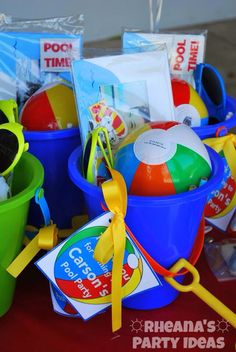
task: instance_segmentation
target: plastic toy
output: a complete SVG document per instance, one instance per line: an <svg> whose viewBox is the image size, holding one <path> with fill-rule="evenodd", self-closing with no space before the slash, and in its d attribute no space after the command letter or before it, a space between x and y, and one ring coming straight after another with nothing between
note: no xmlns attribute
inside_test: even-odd
<svg viewBox="0 0 236 352"><path fill-rule="evenodd" d="M186 285L181 284L173 278L169 277L165 277L165 280L177 290L181 292L192 292L196 295L203 301L223 318L227 321L236 329L236 314L227 307L212 294L200 284L200 277L199 273L195 267L191 265L188 261L183 258L181 258L174 264L170 271L175 273L179 272L183 268L188 269L191 274L193 278L191 283Z"/></svg>
<svg viewBox="0 0 236 352"><path fill-rule="evenodd" d="M196 90L205 103L209 113L209 116L213 117L219 121L225 120L226 116L226 100L227 96L223 78L221 76L217 69L211 65L206 63L198 64L194 72L194 77L196 88Z"/></svg>
<svg viewBox="0 0 236 352"><path fill-rule="evenodd" d="M175 109L175 117L176 121L185 123L186 125L194 127L206 125L208 124L208 112L206 107L203 101L199 95L190 84L183 80L177 79L176 78L171 80L172 90Z"/></svg>
<svg viewBox="0 0 236 352"><path fill-rule="evenodd" d="M12 99L8 99L10 100L0 100L0 124L5 123L12 122L16 122L18 118L18 108L16 102Z"/></svg>
<svg viewBox="0 0 236 352"><path fill-rule="evenodd" d="M32 131L55 130L78 126L78 122L73 91L71 86L63 81L44 86L44 87L37 91L28 99L23 108L20 115L20 120L25 129Z"/></svg>
<svg viewBox="0 0 236 352"><path fill-rule="evenodd" d="M105 164L109 167L113 167L113 158L107 129L103 127L98 127L88 134L83 153L82 164L83 175L87 180L88 182L93 183L97 183L97 179L100 177L101 182L102 174L105 178L107 175ZM99 147L99 155L98 152L97 147Z"/></svg>
<svg viewBox="0 0 236 352"><path fill-rule="evenodd" d="M13 170L15 166L21 158L22 153L28 149L28 143L25 143L24 138L23 131L22 133L23 126L17 123L6 123L1 125L0 126L0 175L5 176L9 174Z"/></svg>
<svg viewBox="0 0 236 352"><path fill-rule="evenodd" d="M176 122L152 122L145 125L132 133L122 142L115 155L115 162L114 167L124 176L129 194L150 196L169 195L188 191L191 185L198 185L202 177L209 177L211 173L211 163L206 149L200 139L191 128L183 124Z"/></svg>

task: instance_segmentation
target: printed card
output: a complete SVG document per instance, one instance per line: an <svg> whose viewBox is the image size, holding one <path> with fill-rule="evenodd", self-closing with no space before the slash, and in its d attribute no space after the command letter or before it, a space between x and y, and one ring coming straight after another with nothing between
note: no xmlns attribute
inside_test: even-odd
<svg viewBox="0 0 236 352"><path fill-rule="evenodd" d="M218 218L205 218L207 222L208 223L213 226L214 226L220 230L224 232L226 232L229 225L233 217L235 210L235 208L233 208L230 212L225 215Z"/></svg>
<svg viewBox="0 0 236 352"><path fill-rule="evenodd" d="M112 260L102 265L93 258L94 250L101 235L109 225L112 217L112 213L106 213L81 228L47 254L37 261L36 265L50 281L54 287L61 292L72 307L80 314L83 319L87 320L111 305L111 280ZM125 298L140 293L145 290L161 285L159 278L154 273L127 234L126 240L126 244L122 274L122 296Z"/></svg>
<svg viewBox="0 0 236 352"><path fill-rule="evenodd" d="M62 293L61 291L51 284L50 285L50 290L53 308L53 309L57 314L69 317L75 318L79 318L81 317L75 309L69 302L66 298Z"/></svg>
<svg viewBox="0 0 236 352"><path fill-rule="evenodd" d="M100 57L75 61L72 62L72 70L76 96L76 100L80 119L80 128L82 144L84 144L89 131L97 127L102 126L108 129L109 137L112 145L117 145L127 134L147 121L174 120L174 111L168 60L166 48L162 49L146 52Z"/></svg>
<svg viewBox="0 0 236 352"><path fill-rule="evenodd" d="M235 211L235 206L232 207L231 204L235 204L236 183L231 173L229 166L225 157L221 156L222 160L224 164L224 174L222 179L219 184L208 196L208 201L206 207L205 206L206 221L213 226L217 227L219 229L224 232L226 232L229 225L231 221ZM228 208L228 212L224 213L227 210Z"/></svg>

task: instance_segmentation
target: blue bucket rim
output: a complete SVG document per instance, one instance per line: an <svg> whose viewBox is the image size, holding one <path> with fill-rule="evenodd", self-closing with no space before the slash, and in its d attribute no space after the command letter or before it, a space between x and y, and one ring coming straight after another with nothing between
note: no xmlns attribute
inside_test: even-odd
<svg viewBox="0 0 236 352"><path fill-rule="evenodd" d="M161 196L142 196L128 195L128 206L135 206L141 202L143 206L164 206L177 205L191 201L195 200L198 198L207 197L208 194L215 189L222 180L224 171L224 167L223 162L219 154L215 152L212 148L206 146L211 160L212 168L212 174L210 179L204 184L200 187L194 190L173 195ZM78 160L80 160L82 155L82 147L80 146L75 149L71 154L68 160L68 168L69 176L73 183L83 191L92 196L95 196L101 198L103 202L104 200L101 187L91 184L84 179L79 170L78 165Z"/></svg>
<svg viewBox="0 0 236 352"><path fill-rule="evenodd" d="M227 96L227 104L230 105L230 109L232 109L233 115L228 119L224 121L220 122L216 124L208 125L197 127L193 127L193 129L197 135L201 138L208 138L208 136L216 137L216 132L220 127L225 126L228 130L231 128L236 126L236 99L232 98L234 97Z"/></svg>
<svg viewBox="0 0 236 352"><path fill-rule="evenodd" d="M44 140L48 140L61 139L73 137L79 135L80 133L79 127L75 127L77 128L71 128L58 130L42 131L29 131L25 130L23 131L25 138L27 141L32 140L37 140L35 141Z"/></svg>

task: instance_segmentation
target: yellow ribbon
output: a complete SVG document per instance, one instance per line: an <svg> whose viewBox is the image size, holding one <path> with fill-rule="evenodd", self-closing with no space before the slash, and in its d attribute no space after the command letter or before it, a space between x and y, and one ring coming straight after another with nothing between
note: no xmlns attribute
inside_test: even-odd
<svg viewBox="0 0 236 352"><path fill-rule="evenodd" d="M40 250L40 249L49 250L56 246L60 239L66 238L74 232L88 221L88 215L80 215L72 217L72 227L67 229L58 229L55 224L52 224L39 229L33 226L29 225L26 226L26 231L38 233L32 240L25 236L24 241L25 247L9 266L8 265L7 271L15 278L19 276L19 275Z"/></svg>
<svg viewBox="0 0 236 352"><path fill-rule="evenodd" d="M212 148L219 154L222 150L223 151L225 158L229 166L231 173L232 177L236 183L236 149L235 151L236 143L236 135L232 134L228 134L228 135L221 137L214 138L210 138L203 140L203 143L206 144ZM233 197L233 198L228 206L221 212L213 217L211 218L216 218L221 217L225 215L233 209L236 205L236 191Z"/></svg>
<svg viewBox="0 0 236 352"><path fill-rule="evenodd" d="M41 228L38 233L27 245L14 260L8 267L6 270L15 278L19 276L19 275L29 263L41 249L48 250L52 249L57 243L57 235L58 231L55 224L51 224L51 225Z"/></svg>
<svg viewBox="0 0 236 352"><path fill-rule="evenodd" d="M109 169L113 179L102 184L102 189L105 201L108 208L114 215L112 219L111 223L104 233L101 236L95 248L94 255L95 260L103 264L107 263L111 259L113 259L112 272L111 299L112 307L112 330L113 332L121 328L121 323L122 307L121 303L122 295L122 272L126 239L126 234L124 218L125 218L127 206L127 192L125 183L123 177L116 171L112 169Z"/></svg>

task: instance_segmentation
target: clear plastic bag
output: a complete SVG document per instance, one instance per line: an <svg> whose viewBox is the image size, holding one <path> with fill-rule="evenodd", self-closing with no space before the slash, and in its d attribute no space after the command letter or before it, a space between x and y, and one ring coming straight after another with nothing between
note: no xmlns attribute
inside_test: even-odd
<svg viewBox="0 0 236 352"><path fill-rule="evenodd" d="M74 83L78 113L80 120L80 126L81 140L82 144L85 148L83 168L85 175L90 175L86 178L93 181L98 185L107 178L107 170L99 155L92 152L92 134L98 128L103 128L107 130L109 142L114 153L127 135L148 122L155 121L174 120L174 115L173 102L167 53L165 46L161 46L153 52L149 47L149 50L130 50L124 54L122 51L102 49L85 49L83 52L83 60L75 60L72 64L72 74ZM92 166L88 172L88 165ZM91 154L95 157L90 158Z"/></svg>
<svg viewBox="0 0 236 352"><path fill-rule="evenodd" d="M169 31L154 33L143 32L135 29L131 30L125 29L123 35L123 47L124 51L131 48L143 48L143 51L147 47L153 46L153 51L157 45L165 44L167 47L170 70L172 77L176 77L185 80L194 86L193 72L197 64L204 62L207 33L207 30L182 32L173 32Z"/></svg>
<svg viewBox="0 0 236 352"><path fill-rule="evenodd" d="M223 281L236 280L236 238L229 238L223 240L219 242L214 242L205 243L204 247L207 261L210 268L213 273L218 281Z"/></svg>
<svg viewBox="0 0 236 352"><path fill-rule="evenodd" d="M20 111L28 98L43 85L60 80L66 80L71 81L70 74L70 64L72 59L78 59L81 53L83 34L83 15L79 15L56 18L38 19L21 19L3 14L0 14L0 100L12 99L16 100Z"/></svg>
<svg viewBox="0 0 236 352"><path fill-rule="evenodd" d="M64 35L79 35L83 33L84 28L83 26L84 16L80 14L76 15L67 16L50 18L38 19L27 19L14 17L7 15L3 13L0 13L0 32L17 32L40 33L60 33Z"/></svg>
<svg viewBox="0 0 236 352"><path fill-rule="evenodd" d="M120 50L88 48L83 51L83 60L74 60L72 64L72 73L76 96L77 107L80 118L80 125L81 141L84 146L88 133L96 127L106 127L109 132L109 136L111 144L115 148L127 134L148 121L157 121L166 120L168 115L168 120L174 120L174 114L172 93L166 47L163 45L156 47L153 51L151 46L147 48L138 50L132 48L124 52Z"/></svg>

